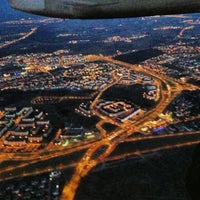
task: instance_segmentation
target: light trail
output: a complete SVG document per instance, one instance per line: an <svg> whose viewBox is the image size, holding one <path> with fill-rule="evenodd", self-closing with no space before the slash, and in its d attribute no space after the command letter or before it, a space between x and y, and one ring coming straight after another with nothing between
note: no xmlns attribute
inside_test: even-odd
<svg viewBox="0 0 200 200"><path fill-rule="evenodd" d="M181 38L183 35L185 31L189 30L194 29L194 26L190 26L188 27L184 27L186 28L182 29L178 36L178 38Z"/></svg>
<svg viewBox="0 0 200 200"><path fill-rule="evenodd" d="M30 32L29 32L25 35L18 39L12 41L8 41L5 43L1 45L0 44L0 48L4 48L8 46L12 45L23 40L24 40L29 37L37 31L37 30L36 26L35 28L32 28Z"/></svg>
<svg viewBox="0 0 200 200"><path fill-rule="evenodd" d="M113 156L104 160L105 163L109 161L124 160L124 158L135 156L139 156L141 155L153 153L158 152L165 150L170 150L176 148L186 147L200 144L200 140L196 140L198 141L187 142L173 145L168 145L160 147L150 149L142 150L143 151L137 150L130 153L125 154L116 156Z"/></svg>
<svg viewBox="0 0 200 200"><path fill-rule="evenodd" d="M174 134L168 135L162 135L152 136L154 135L142 137L128 138L124 139L124 142L131 142L143 140L148 140L162 138L171 138L179 136L184 136L188 134L191 135L195 135L200 134L200 131L193 131L195 132L191 132L187 133L189 132L181 133ZM120 141L119 142L120 144Z"/></svg>

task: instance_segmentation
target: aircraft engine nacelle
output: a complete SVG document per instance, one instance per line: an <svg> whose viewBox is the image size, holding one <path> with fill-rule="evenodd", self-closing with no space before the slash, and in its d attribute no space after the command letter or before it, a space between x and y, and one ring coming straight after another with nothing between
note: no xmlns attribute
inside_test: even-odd
<svg viewBox="0 0 200 200"><path fill-rule="evenodd" d="M200 0L8 0L10 5L14 8L23 11L36 14L41 15L60 18L68 18L91 19L116 18L146 16L172 14L200 12Z"/></svg>

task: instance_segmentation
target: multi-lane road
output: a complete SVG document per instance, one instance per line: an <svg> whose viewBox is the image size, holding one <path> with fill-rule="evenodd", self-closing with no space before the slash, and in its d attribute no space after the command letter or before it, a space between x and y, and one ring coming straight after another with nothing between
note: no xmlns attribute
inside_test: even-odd
<svg viewBox="0 0 200 200"><path fill-rule="evenodd" d="M48 147L38 151L29 153L15 153L9 154L1 153L0 157L2 161L15 161L15 167L13 163L7 162L7 166L1 168L0 181L26 176L48 172L56 168L62 170L72 166L75 170L71 179L65 186L61 198L63 200L70 200L74 199L77 189L82 178L88 174L92 169L100 164L100 163L115 160L124 159L133 155L135 156L168 149L194 145L200 143L200 132L180 133L172 135L154 136L130 137L140 130L146 122L153 120L160 114L161 114L169 103L186 88L192 90L197 88L191 84L183 85L176 81L164 75L158 75L139 66L130 64L115 60L111 58L102 56L91 56L88 58L95 60L99 60L114 63L135 71L147 74L156 80L160 87L160 100L154 108L148 111L141 117L135 121L129 121L125 124L117 124L118 128L108 134L102 127L102 125L107 122L115 123L111 119L107 118L96 111L95 107L98 101L105 90L100 92L91 104L90 110L102 120L96 125L102 134L102 137L97 139L96 141L86 142L73 147L56 147L53 145L49 145ZM120 145L128 145L132 144L133 148L121 153L116 154L117 149L120 153ZM114 81L107 88L107 89L113 85L119 82L118 78L114 76ZM137 141L141 144L138 148L134 148ZM65 158L67 158L65 162L60 161ZM35 166L38 166L37 170L33 170ZM52 163L57 163L57 166L52 165ZM38 167L43 164L46 167ZM142 145L143 142L146 145Z"/></svg>

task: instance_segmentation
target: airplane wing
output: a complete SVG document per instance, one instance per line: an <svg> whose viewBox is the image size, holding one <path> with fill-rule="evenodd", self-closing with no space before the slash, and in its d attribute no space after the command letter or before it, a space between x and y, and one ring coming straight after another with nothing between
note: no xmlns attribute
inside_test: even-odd
<svg viewBox="0 0 200 200"><path fill-rule="evenodd" d="M134 17L143 16L163 15L168 14L179 14L199 12L200 10L200 0L55 0L8 0L11 7L23 11L34 14L52 17L61 18L67 18L90 19L95 19L118 18Z"/></svg>

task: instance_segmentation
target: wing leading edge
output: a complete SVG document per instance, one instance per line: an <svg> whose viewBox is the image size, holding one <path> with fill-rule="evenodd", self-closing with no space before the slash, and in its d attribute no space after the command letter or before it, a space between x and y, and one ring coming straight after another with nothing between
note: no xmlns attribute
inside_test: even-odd
<svg viewBox="0 0 200 200"><path fill-rule="evenodd" d="M200 10L200 0L164 0L55 0L8 0L11 7L26 12L45 16L63 18L95 19L118 18L134 17L143 16L163 15L168 14L179 14L199 12Z"/></svg>

